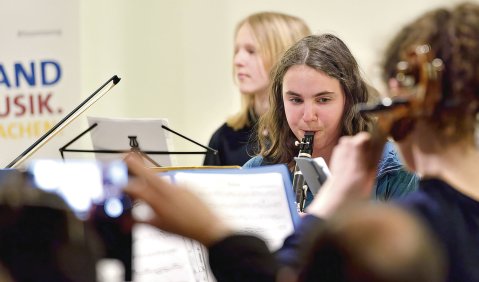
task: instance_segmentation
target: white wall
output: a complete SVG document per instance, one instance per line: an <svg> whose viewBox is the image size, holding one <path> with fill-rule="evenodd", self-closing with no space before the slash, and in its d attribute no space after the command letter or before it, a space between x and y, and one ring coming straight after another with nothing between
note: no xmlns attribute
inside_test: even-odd
<svg viewBox="0 0 479 282"><path fill-rule="evenodd" d="M406 22L432 7L460 2L451 0L403 0L399 1L367 0L358 1L350 0L323 1L313 0L160 0L82 0L80 9L81 31L82 92L86 96L115 73L123 79L111 92L90 109L87 115L118 117L167 117L172 128L206 145L213 131L231 114L239 108L239 95L233 83L231 62L233 45L233 33L236 22L251 13L266 10L286 12L303 18L314 32L331 32L341 37L348 45L358 60L369 80L377 86L377 62L388 39ZM201 165L202 156L178 157L178 165ZM194 145L175 139L175 150L202 150Z"/></svg>

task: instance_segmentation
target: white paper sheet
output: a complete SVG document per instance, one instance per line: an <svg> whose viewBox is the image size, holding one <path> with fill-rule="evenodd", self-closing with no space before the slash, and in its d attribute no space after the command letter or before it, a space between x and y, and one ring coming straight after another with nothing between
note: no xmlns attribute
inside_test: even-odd
<svg viewBox="0 0 479 282"><path fill-rule="evenodd" d="M218 174L178 173L174 176L177 182L186 184L215 210L220 217L221 217L233 227L238 230L245 233L251 233L261 237L265 240L270 250L274 251L281 247L284 239L294 231L293 221L289 210L287 197L284 189L282 175L278 173L254 174L230 174L232 175Z"/></svg>
<svg viewBox="0 0 479 282"><path fill-rule="evenodd" d="M135 136L139 144L139 148L143 151L172 151L173 149L170 133L161 127L168 124L167 119L139 119L92 117L88 117L88 123L90 126L95 123L99 124L90 131L94 150L130 150L130 140L127 136ZM162 166L170 166L174 165L171 155L167 154L148 154L149 157ZM108 160L121 158L123 156L116 154L104 154L96 153L97 158L103 160Z"/></svg>

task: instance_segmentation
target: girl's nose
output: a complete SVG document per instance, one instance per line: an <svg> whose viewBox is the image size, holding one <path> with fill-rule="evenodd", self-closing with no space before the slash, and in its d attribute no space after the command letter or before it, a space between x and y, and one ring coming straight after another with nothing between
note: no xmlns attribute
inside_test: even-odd
<svg viewBox="0 0 479 282"><path fill-rule="evenodd" d="M303 120L307 122L314 121L318 120L317 119L316 111L315 111L314 107L315 106L310 103L305 103L304 105Z"/></svg>
<svg viewBox="0 0 479 282"><path fill-rule="evenodd" d="M233 62L235 66L244 66L245 62L246 55L244 50L239 50L234 56L234 60Z"/></svg>

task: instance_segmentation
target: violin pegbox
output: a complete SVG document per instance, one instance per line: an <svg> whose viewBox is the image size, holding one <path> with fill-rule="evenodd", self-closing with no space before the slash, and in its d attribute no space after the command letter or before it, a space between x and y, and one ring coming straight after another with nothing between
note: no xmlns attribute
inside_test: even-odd
<svg viewBox="0 0 479 282"><path fill-rule="evenodd" d="M395 94L402 96L407 96L415 106L415 116L431 116L437 104L441 99L442 95L441 90L441 81L444 65L442 60L434 57L431 47L427 44L417 46L412 53L411 51L407 56L407 59L399 62L396 67L397 71L395 78L397 82L399 90Z"/></svg>

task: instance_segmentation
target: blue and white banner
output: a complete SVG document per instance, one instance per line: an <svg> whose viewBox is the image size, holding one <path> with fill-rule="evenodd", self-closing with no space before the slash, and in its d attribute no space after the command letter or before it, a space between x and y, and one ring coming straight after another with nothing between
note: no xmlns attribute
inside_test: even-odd
<svg viewBox="0 0 479 282"><path fill-rule="evenodd" d="M0 164L3 168L44 134L77 104L81 100L80 93L79 4L78 0L18 0L14 1L0 0L0 68ZM46 146L36 153L36 157L59 157L58 146Z"/></svg>

